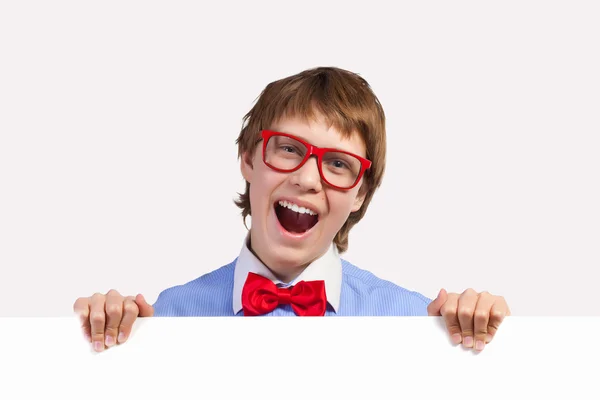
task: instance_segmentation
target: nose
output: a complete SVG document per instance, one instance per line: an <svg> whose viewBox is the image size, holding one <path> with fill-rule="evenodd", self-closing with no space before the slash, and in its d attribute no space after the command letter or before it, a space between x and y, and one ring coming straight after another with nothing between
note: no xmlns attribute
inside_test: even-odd
<svg viewBox="0 0 600 400"><path fill-rule="evenodd" d="M306 191L320 192L322 189L322 182L318 166L318 161L316 157L312 156L306 162L303 166L290 175L290 180L293 185L297 186Z"/></svg>

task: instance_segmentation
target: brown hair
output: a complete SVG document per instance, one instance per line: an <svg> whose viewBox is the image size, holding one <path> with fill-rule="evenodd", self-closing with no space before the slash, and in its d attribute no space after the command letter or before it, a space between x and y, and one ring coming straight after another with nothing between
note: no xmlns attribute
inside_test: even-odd
<svg viewBox="0 0 600 400"><path fill-rule="evenodd" d="M384 110L366 80L352 72L333 67L320 67L310 69L271 83L264 89L253 107L243 118L243 126L236 142L238 146L238 157L242 157L244 153L253 153L260 138L261 130L270 128L273 123L284 117L294 117L312 120L318 114L324 117L326 121L345 137L350 137L355 131L359 134L366 146L366 158L372 161L372 167L365 173L359 195L366 195L362 207L356 212L351 213L342 227L335 236L334 241L340 254L348 249L348 237L350 229L362 219L375 191L381 184L386 162L386 138ZM235 203L241 208L244 221L251 212L249 192L250 184L246 181L246 190Z"/></svg>

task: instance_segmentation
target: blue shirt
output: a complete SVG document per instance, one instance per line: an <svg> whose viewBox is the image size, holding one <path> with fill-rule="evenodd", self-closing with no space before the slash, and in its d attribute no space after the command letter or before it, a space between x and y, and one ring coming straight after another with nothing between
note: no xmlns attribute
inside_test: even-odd
<svg viewBox="0 0 600 400"><path fill-rule="evenodd" d="M408 290L388 281L379 278L367 271L363 270L340 258L333 245L326 254L314 262L293 282L285 283L278 281L262 263L244 245L239 257L232 262L183 285L173 287L162 291L154 305L155 316L239 316L244 314L241 308L241 289L249 271L257 273L272 280L279 286L290 286L301 280L312 280L321 279L325 281L328 302L325 316L427 316L427 306L432 300L416 292ZM278 307L266 316L295 316L290 304L285 304Z"/></svg>

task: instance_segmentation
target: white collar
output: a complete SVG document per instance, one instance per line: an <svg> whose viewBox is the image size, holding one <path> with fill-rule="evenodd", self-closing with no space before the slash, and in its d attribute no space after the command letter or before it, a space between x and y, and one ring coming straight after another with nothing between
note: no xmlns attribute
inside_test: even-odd
<svg viewBox="0 0 600 400"><path fill-rule="evenodd" d="M334 243L332 244L328 251L322 256L314 261L294 280L285 286L292 286L296 283L301 281L324 280L326 292L328 302L336 313L339 307L342 279L342 263ZM276 278L272 272L250 251L247 245L249 239L246 239L238 258L235 266L233 292L233 311L235 315L242 310L241 296L243 287L249 273L252 272L267 278L276 284L285 284Z"/></svg>

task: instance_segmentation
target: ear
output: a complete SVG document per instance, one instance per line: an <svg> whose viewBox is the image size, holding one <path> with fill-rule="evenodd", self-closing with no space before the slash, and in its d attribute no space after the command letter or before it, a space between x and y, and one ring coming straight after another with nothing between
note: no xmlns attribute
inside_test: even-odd
<svg viewBox="0 0 600 400"><path fill-rule="evenodd" d="M366 194L366 191L362 190L362 187L355 199L351 212L355 212L359 210L362 206L364 202Z"/></svg>
<svg viewBox="0 0 600 400"><path fill-rule="evenodd" d="M253 169L253 165L252 154L248 152L245 152L241 155L240 160L240 166L242 175L247 182L251 183L254 170Z"/></svg>

